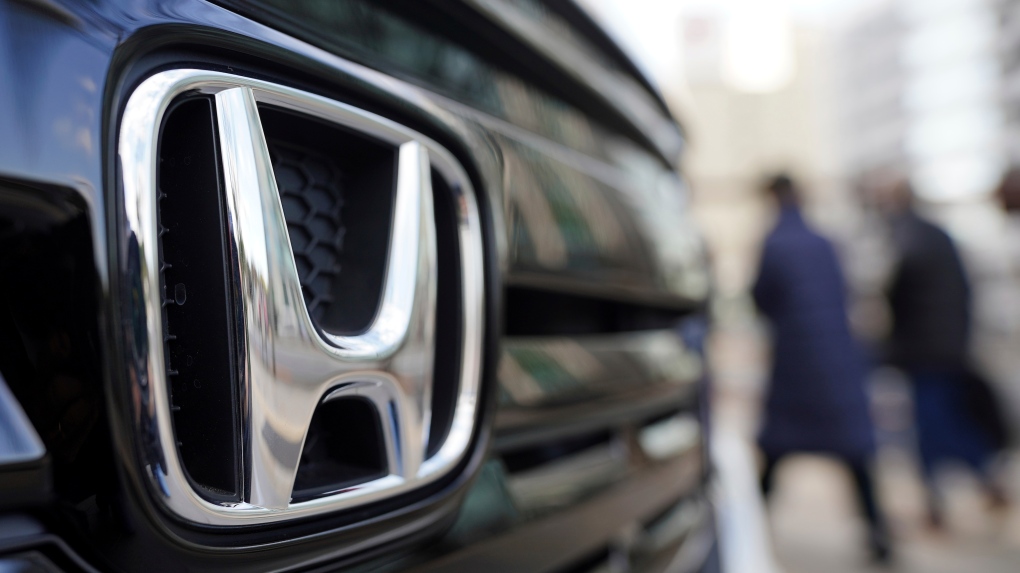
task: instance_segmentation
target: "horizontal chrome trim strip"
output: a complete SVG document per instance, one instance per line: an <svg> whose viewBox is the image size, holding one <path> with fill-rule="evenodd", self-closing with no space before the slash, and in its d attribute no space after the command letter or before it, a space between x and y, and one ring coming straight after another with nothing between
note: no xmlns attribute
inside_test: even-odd
<svg viewBox="0 0 1020 573"><path fill-rule="evenodd" d="M526 410L502 410L497 412L493 446L496 451L520 448L550 440L601 430L625 427L685 408L694 408L695 389L659 387L639 394L623 394L572 405Z"/></svg>
<svg viewBox="0 0 1020 573"><path fill-rule="evenodd" d="M694 493L701 480L702 465L682 456L670 462L637 471L627 480L586 501L550 515L530 522L505 534L467 546L462 550L438 559L412 571L446 572L481 571L488 573L506 573L551 571L565 566L605 546L628 527L638 526L664 510L682 496Z"/></svg>
<svg viewBox="0 0 1020 573"><path fill-rule="evenodd" d="M703 307L708 297L708 276L704 259L705 252L688 207L688 187L676 173L656 165L651 173L636 172L625 162L611 163L568 147L442 95L424 91L425 95L439 106L478 125L483 130L497 133L496 141L505 161L515 147L526 149L560 167L568 174L579 174L611 191L618 198L626 198L627 213L616 212L617 217L639 219L642 230L653 237L647 249L626 260L630 268L650 254L655 257L651 265L638 265L640 280L622 280L619 267L610 268L603 264L581 270L574 268L535 269L524 266L521 253L513 243L513 213L519 206L515 200L516 178L504 183L503 193L509 196L504 217L496 221L497 239L502 260L506 260L504 282L508 284L659 306L672 309L690 309ZM548 191L532 185L528 190L537 195ZM591 196L588 189L575 189L574 195ZM556 232L550 225L545 232ZM561 201L556 207L562 208L566 205ZM634 156L620 153L622 158ZM658 184L650 184L649 177Z"/></svg>
<svg viewBox="0 0 1020 573"><path fill-rule="evenodd" d="M680 545L711 522L711 504L704 498L684 498L651 526L645 528L641 535L635 540L633 549L635 557L649 559L666 558L672 562Z"/></svg>
<svg viewBox="0 0 1020 573"><path fill-rule="evenodd" d="M620 436L615 436L608 441L562 457L554 459L524 471L510 474L505 482L513 498L515 507L526 514L539 512L569 505L591 493L623 479L629 469L628 459L630 454L628 446Z"/></svg>
<svg viewBox="0 0 1020 573"><path fill-rule="evenodd" d="M691 509L687 531L676 531L680 536L675 542L661 547L649 554L647 546L642 546L653 534L640 538L632 556L635 566L647 573L660 572L667 573L693 573L704 571L706 562L711 558L712 552L717 546L716 526L710 503L704 500L688 500L687 504L693 502L701 508Z"/></svg>
<svg viewBox="0 0 1020 573"><path fill-rule="evenodd" d="M663 386L680 388L694 385L703 374L702 358L688 347L672 329L604 335L509 337L503 339L503 352L498 373L500 384L505 392L502 402L502 408L531 408L571 402L576 403L602 396L613 396Z"/></svg>
<svg viewBox="0 0 1020 573"><path fill-rule="evenodd" d="M579 296L640 305L681 312L692 311L699 311L705 308L707 301L705 297L684 297L645 285L628 284L605 277L599 277L599 272L593 272L588 278L578 273L566 272L559 274L548 272L521 271L511 268L504 279L504 285L549 291L553 293Z"/></svg>
<svg viewBox="0 0 1020 573"><path fill-rule="evenodd" d="M587 53L580 45L563 37L562 32L529 15L526 11L517 9L512 3L498 0L464 0L468 5L555 64L562 72L588 87L591 93L616 110L652 142L663 157L672 165L676 165L684 145L684 139L672 118L663 114L660 106L653 96L629 75L602 65L595 55Z"/></svg>
<svg viewBox="0 0 1020 573"><path fill-rule="evenodd" d="M699 355L686 347L672 330L592 336L505 337L498 376L501 389L501 404L496 418L495 447L500 450L583 432L637 423L682 408L694 408L703 366Z"/></svg>
<svg viewBox="0 0 1020 573"><path fill-rule="evenodd" d="M705 252L691 212L689 190L676 173L664 169L646 157L621 151L618 178L588 162L573 161L573 154L552 155L528 142L501 135L495 138L503 154L504 176L511 250L506 280L519 281L526 277L560 286L558 290L580 290L595 296L642 298L676 307L688 306L707 297L710 282L704 264Z"/></svg>

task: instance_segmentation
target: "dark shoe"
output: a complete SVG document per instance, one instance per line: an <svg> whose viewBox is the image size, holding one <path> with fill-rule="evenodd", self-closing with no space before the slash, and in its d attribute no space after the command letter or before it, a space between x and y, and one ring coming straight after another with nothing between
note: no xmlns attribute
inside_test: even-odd
<svg viewBox="0 0 1020 573"><path fill-rule="evenodd" d="M988 506L991 511L998 513L1005 513L1010 507L1010 501L1008 496L1003 488L997 484L993 483L988 483L985 488Z"/></svg>
<svg viewBox="0 0 1020 573"><path fill-rule="evenodd" d="M871 551L871 565L882 568L891 568L894 564L894 556L890 546L882 546L880 547L873 547Z"/></svg>
<svg viewBox="0 0 1020 573"><path fill-rule="evenodd" d="M884 532L876 532L872 531L869 537L870 561L872 565L884 568L892 566L894 561L894 554L888 533Z"/></svg>
<svg viewBox="0 0 1020 573"><path fill-rule="evenodd" d="M946 529L944 517L941 511L934 508L929 508L926 519L926 524L929 531L937 534L944 533Z"/></svg>

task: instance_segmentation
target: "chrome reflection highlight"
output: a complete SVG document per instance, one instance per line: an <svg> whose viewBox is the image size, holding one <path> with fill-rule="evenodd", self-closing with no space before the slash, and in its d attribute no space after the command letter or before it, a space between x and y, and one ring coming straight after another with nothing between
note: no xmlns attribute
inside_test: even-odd
<svg viewBox="0 0 1020 573"><path fill-rule="evenodd" d="M623 438L617 435L604 443L598 444L523 472L509 475L506 481L506 486L514 500L514 505L522 512L533 515L569 505L622 479L628 474L628 458L631 449Z"/></svg>
<svg viewBox="0 0 1020 573"><path fill-rule="evenodd" d="M648 392L656 388L672 388L693 391L703 373L702 358L671 330L570 337L562 336L509 337L503 341L498 376L501 389L501 416L505 417L509 411L547 408L579 401L616 396L618 402L637 392Z"/></svg>
<svg viewBox="0 0 1020 573"><path fill-rule="evenodd" d="M193 522L220 525L264 523L338 510L396 495L434 480L452 469L465 455L474 429L481 358L483 268L479 217L470 181L450 154L435 142L376 115L300 91L222 73L193 70L177 70L159 73L139 85L125 108L119 142L128 242L138 244L142 307L132 310L146 336L137 337L133 355L141 357L129 377L143 399L135 403L136 435L157 435L140 453L153 491L169 510ZM234 281L242 310L238 336L242 350L242 426L246 451L244 470L251 491L243 503L217 504L203 499L189 486L174 444L162 344L156 204L157 134L165 112L173 98L191 90L215 96ZM351 128L394 146L398 165L392 236L379 311L365 334L338 337L316 329L306 308L258 110L259 103L282 107ZM291 497L306 432L318 403L351 396L367 399L382 417L388 475L327 496L293 504ZM461 264L463 338L461 374L451 430L437 453L425 460L429 427L436 318L437 254L430 174L433 167L449 180L455 193Z"/></svg>
<svg viewBox="0 0 1020 573"><path fill-rule="evenodd" d="M1 375L0 377L0 468L7 465L14 465L41 459L46 453L46 449L41 439L22 408Z"/></svg>

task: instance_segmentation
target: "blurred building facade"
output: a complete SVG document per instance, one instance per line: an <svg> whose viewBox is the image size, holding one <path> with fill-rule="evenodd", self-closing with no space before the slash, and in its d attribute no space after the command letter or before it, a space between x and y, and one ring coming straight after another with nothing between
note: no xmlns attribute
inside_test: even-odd
<svg viewBox="0 0 1020 573"><path fill-rule="evenodd" d="M996 13L999 25L998 36L998 50L1001 74L1001 85L1000 94L1004 120L1005 131L1003 143L1007 158L1012 163L1020 162L1020 0L998 0L996 4Z"/></svg>
<svg viewBox="0 0 1020 573"><path fill-rule="evenodd" d="M836 36L834 43L835 93L840 135L840 145L845 171L851 175L866 173L890 165L904 168L907 162L906 145L906 119L902 104L905 81L905 73L899 56L903 25L899 12L892 3L886 3L863 15Z"/></svg>
<svg viewBox="0 0 1020 573"><path fill-rule="evenodd" d="M892 167L907 170L922 196L935 201L969 200L984 195L993 187L1003 169L1005 124L1000 103L999 11L1003 0L891 0L879 3L854 18L838 33L836 67L839 72L841 139L845 145L847 175L853 177L877 168Z"/></svg>
<svg viewBox="0 0 1020 573"><path fill-rule="evenodd" d="M820 31L777 21L778 33L768 34L764 41L774 44L759 61L742 52L749 48L735 43L734 37L742 35L744 23L721 11L707 10L687 15L682 26L684 65L687 91L681 109L691 142L685 158L685 169L693 184L697 210L714 260L717 286L723 296L740 294L747 288L756 264L758 242L770 223L760 186L764 177L777 171L791 171L811 194L811 204L840 202L842 179L834 141L836 135L830 103L829 49ZM774 78L750 75L742 79L743 70L774 69ZM824 210L815 214L835 221L839 218L835 210ZM756 89L754 85L770 84L770 89Z"/></svg>

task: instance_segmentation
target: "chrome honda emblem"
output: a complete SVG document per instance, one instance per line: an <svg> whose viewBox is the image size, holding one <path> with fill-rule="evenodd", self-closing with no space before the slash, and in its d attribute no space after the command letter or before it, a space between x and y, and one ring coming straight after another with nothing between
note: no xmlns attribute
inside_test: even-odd
<svg viewBox="0 0 1020 573"><path fill-rule="evenodd" d="M119 147L128 231L139 244L145 324L149 339L146 371L138 376L138 389L153 407L139 407L137 414L158 438L158 448L142 453L152 489L172 512L195 522L224 525L270 522L342 509L407 492L449 473L467 453L475 423L481 353L482 313L482 261L479 217L469 179L451 155L434 141L379 116L331 100L281 86L220 73L194 70L175 70L158 74L144 81L130 97L123 116ZM245 460L241 464L251 487L241 503L215 503L203 498L188 483L174 445L162 346L154 342L162 336L157 244L156 191L157 134L164 114L175 97L196 90L214 98L234 277L240 306L241 387ZM354 129L397 149L397 171L392 230L379 309L366 332L349 337L316 329L305 303L258 108L261 102ZM313 499L296 502L291 498L305 437L318 405L349 396L369 401L381 420L386 462L386 475ZM451 430L439 448L428 448L436 324L437 250L430 173L434 168L454 185L461 267L462 364Z"/></svg>

